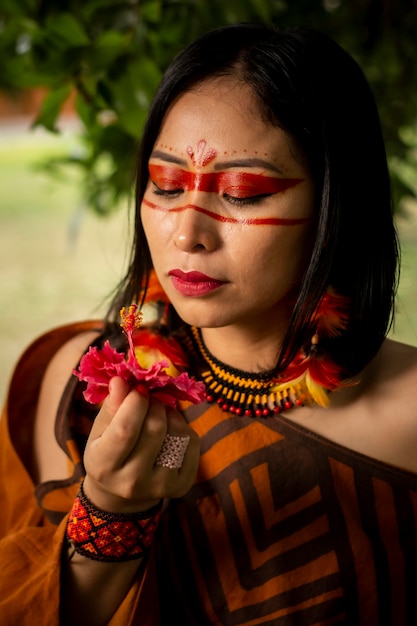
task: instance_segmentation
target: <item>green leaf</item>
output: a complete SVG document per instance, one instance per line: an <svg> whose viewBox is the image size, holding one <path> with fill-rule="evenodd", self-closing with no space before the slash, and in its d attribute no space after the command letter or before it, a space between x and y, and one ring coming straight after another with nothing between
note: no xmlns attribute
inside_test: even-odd
<svg viewBox="0 0 417 626"><path fill-rule="evenodd" d="M124 112L124 113L119 115L118 120L120 127L133 137L138 138L140 137L143 128L147 113L146 109L135 109L137 110Z"/></svg>
<svg viewBox="0 0 417 626"><path fill-rule="evenodd" d="M45 36L59 49L63 49L75 47L80 47L89 45L90 41L88 36L83 26L75 17L68 13L61 13L63 14L51 15L47 21Z"/></svg>
<svg viewBox="0 0 417 626"><path fill-rule="evenodd" d="M85 59L89 66L91 72L98 72L101 70L107 70L117 58L127 50L130 42L130 36L116 31L106 31L99 35L99 36L89 49Z"/></svg>
<svg viewBox="0 0 417 626"><path fill-rule="evenodd" d="M132 61L126 65L122 65L114 70L115 78L107 82L106 87L111 92L111 100L117 114L121 115L127 112L129 113L140 110L146 110L149 106L150 102L161 76L161 72L152 59L144 57L141 57Z"/></svg>
<svg viewBox="0 0 417 626"><path fill-rule="evenodd" d="M0 88L14 95L24 88L45 87L50 89L35 123L56 132L56 120L72 83L78 92L75 115L83 124L81 133L86 155L76 163L83 174L85 199L91 200L91 206L103 211L130 189L131 182L126 173L148 108L162 73L175 54L198 35L219 25L237 21L267 21L282 26L298 24L311 26L329 34L358 60L370 82L379 107L393 178L393 190L399 199L414 186L415 158L417 147L416 117L417 105L417 75L416 50L417 14L406 2L326 2L273 0L0 0ZM103 152L111 156L115 167L101 177L94 171L95 163Z"/></svg>
<svg viewBox="0 0 417 626"><path fill-rule="evenodd" d="M95 119L95 112L93 108L90 103L86 101L84 97L78 93L76 99L75 105L78 116L83 124L87 128L93 124Z"/></svg>
<svg viewBox="0 0 417 626"><path fill-rule="evenodd" d="M141 17L144 21L157 24L161 21L162 13L162 2L159 0L148 0L150 1L143 0L143 1L140 7Z"/></svg>
<svg viewBox="0 0 417 626"><path fill-rule="evenodd" d="M34 123L33 126L42 126L51 131L52 132L57 132L56 123L58 117L62 106L69 96L72 88L70 84L67 84L50 92L43 101L41 106L41 110Z"/></svg>

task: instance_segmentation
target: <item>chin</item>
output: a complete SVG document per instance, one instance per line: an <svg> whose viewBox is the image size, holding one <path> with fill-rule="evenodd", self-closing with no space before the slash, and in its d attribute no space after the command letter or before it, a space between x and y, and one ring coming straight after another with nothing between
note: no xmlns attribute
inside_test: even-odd
<svg viewBox="0 0 417 626"><path fill-rule="evenodd" d="M207 302L201 302L201 307L194 301L187 306L181 305L177 306L176 302L171 302L177 314L183 322L191 326L194 326L202 328L216 328L228 325L231 322L219 313L218 307L214 306L212 307L208 306Z"/></svg>

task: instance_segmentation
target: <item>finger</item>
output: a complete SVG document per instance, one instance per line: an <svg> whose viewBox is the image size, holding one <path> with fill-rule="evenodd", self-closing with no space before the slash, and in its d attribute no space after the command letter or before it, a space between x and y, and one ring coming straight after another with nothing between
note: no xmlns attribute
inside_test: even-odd
<svg viewBox="0 0 417 626"><path fill-rule="evenodd" d="M196 433L190 428L190 440L182 465L178 471L180 477L183 477L193 482L196 474L200 458L200 439Z"/></svg>
<svg viewBox="0 0 417 626"><path fill-rule="evenodd" d="M181 436L189 433L190 429L183 415L177 410L171 408L167 408L167 427L170 434L175 435Z"/></svg>
<svg viewBox="0 0 417 626"><path fill-rule="evenodd" d="M109 387L109 395L107 399L109 404L109 408L115 411L117 410L131 389L130 385L126 381L119 377L115 377L110 380Z"/></svg>
<svg viewBox="0 0 417 626"><path fill-rule="evenodd" d="M175 436L167 433L163 441L160 449L154 463L155 466L160 466L165 468L177 470L181 467L191 438L188 435L184 436Z"/></svg>
<svg viewBox="0 0 417 626"><path fill-rule="evenodd" d="M167 433L155 461L156 466L174 470L178 475L184 466L185 468L185 474L192 468L195 469L199 458L200 442L196 433L189 427L181 413L168 409L167 414Z"/></svg>
<svg viewBox="0 0 417 626"><path fill-rule="evenodd" d="M176 498L185 495L193 485L197 474L200 455L200 440L196 433L190 429L188 429L185 454L182 456L176 452L175 446L165 454L159 454L154 467L154 474L165 486L165 492L164 497ZM185 440L185 435L180 438ZM164 450L164 446L162 446L162 453Z"/></svg>
<svg viewBox="0 0 417 626"><path fill-rule="evenodd" d="M105 459L107 466L116 469L121 467L126 461L136 447L141 435L142 428L149 404L148 399L141 395L135 390L131 390L124 399L109 423L108 423L100 436L90 443L90 447L91 455L93 455L101 460Z"/></svg>
<svg viewBox="0 0 417 626"><path fill-rule="evenodd" d="M166 435L167 431L167 416L166 407L158 400L151 398L149 402L147 414L143 421L140 436L135 447L131 452L130 459L126 459L126 464L130 461L136 465L139 459L141 464L140 471L144 471L145 467L149 470L153 467L155 459Z"/></svg>
<svg viewBox="0 0 417 626"><path fill-rule="evenodd" d="M110 381L109 388L109 394L105 400L93 424L90 434L90 439L93 440L99 437L103 432L111 421L125 398L131 390L131 388L128 383L120 378L116 377Z"/></svg>

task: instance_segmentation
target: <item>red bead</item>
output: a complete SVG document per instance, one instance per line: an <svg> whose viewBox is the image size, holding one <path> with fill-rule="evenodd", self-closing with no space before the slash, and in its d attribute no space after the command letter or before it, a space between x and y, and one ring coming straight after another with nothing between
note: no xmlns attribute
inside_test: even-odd
<svg viewBox="0 0 417 626"><path fill-rule="evenodd" d="M296 405L299 406L303 406L303 404L302 400L298 399L295 402Z"/></svg>
<svg viewBox="0 0 417 626"><path fill-rule="evenodd" d="M252 411L248 409L246 409L245 412L245 416L250 417L252 417Z"/></svg>
<svg viewBox="0 0 417 626"><path fill-rule="evenodd" d="M279 406L275 406L273 411L275 415L276 414L277 414L281 412L281 408Z"/></svg>
<svg viewBox="0 0 417 626"><path fill-rule="evenodd" d="M269 415L270 414L270 410L268 408L264 408L262 412L262 415L265 417Z"/></svg>
<svg viewBox="0 0 417 626"><path fill-rule="evenodd" d="M207 394L206 399L208 403L212 403L214 401L214 397L212 395L208 395Z"/></svg>
<svg viewBox="0 0 417 626"><path fill-rule="evenodd" d="M255 411L255 415L258 417L259 417L263 414L262 413L261 409L256 409Z"/></svg>
<svg viewBox="0 0 417 626"><path fill-rule="evenodd" d="M290 401L286 401L285 403L284 401L284 408L286 409L290 409L292 407L292 403Z"/></svg>
<svg viewBox="0 0 417 626"><path fill-rule="evenodd" d="M227 411L229 407L227 407L229 406L225 403L221 405L221 407L223 411Z"/></svg>
<svg viewBox="0 0 417 626"><path fill-rule="evenodd" d="M236 411L235 407L233 406L232 405L229 409L230 413L235 413Z"/></svg>
<svg viewBox="0 0 417 626"><path fill-rule="evenodd" d="M242 413L242 409L239 407L235 409L235 414L237 415L241 415Z"/></svg>

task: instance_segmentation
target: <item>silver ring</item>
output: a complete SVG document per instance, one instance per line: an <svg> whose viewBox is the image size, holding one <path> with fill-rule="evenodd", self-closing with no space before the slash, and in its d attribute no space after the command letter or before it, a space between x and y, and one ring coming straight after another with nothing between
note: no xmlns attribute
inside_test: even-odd
<svg viewBox="0 0 417 626"><path fill-rule="evenodd" d="M171 469L177 469L181 468L188 446L190 440L190 436L185 436L183 437L167 434L164 439L161 447L155 462L156 465Z"/></svg>

